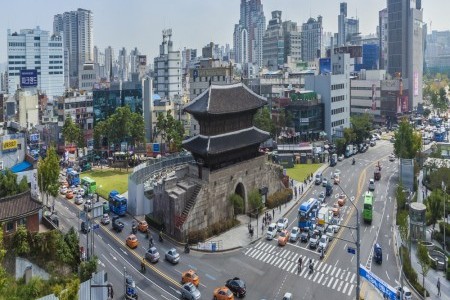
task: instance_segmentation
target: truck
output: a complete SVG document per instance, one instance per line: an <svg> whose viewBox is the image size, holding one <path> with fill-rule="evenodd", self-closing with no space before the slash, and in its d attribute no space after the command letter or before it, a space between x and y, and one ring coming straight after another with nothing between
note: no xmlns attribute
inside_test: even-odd
<svg viewBox="0 0 450 300"><path fill-rule="evenodd" d="M331 219L331 215L328 207L324 206L326 207L321 207L318 213L317 224L317 225L316 229L318 230L323 234L328 226L329 223Z"/></svg>
<svg viewBox="0 0 450 300"><path fill-rule="evenodd" d="M353 145L347 145L346 147L344 156L347 158L353 155L354 153Z"/></svg>

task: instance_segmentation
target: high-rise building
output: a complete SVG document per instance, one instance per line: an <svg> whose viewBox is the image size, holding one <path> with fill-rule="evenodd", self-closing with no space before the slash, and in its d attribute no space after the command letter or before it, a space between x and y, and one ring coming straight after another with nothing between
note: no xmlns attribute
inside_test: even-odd
<svg viewBox="0 0 450 300"><path fill-rule="evenodd" d="M355 36L359 34L359 20L354 18L347 18L347 3L343 1L340 5L340 13L338 16L338 33L336 42L337 46L343 46L352 41Z"/></svg>
<svg viewBox="0 0 450 300"><path fill-rule="evenodd" d="M266 24L261 0L241 0L240 9L240 18L239 23L235 25L233 38L235 55L235 62L243 64L248 63L255 64L259 66L263 66L263 38L265 31Z"/></svg>
<svg viewBox="0 0 450 300"><path fill-rule="evenodd" d="M63 14L58 14L54 16L53 26L54 34L64 33L62 35L64 39L64 48L68 50L68 70L70 87L78 88L78 73L83 64L87 62L93 62L93 13L89 10L79 8L77 11L64 12Z"/></svg>
<svg viewBox="0 0 450 300"><path fill-rule="evenodd" d="M380 54L380 69L384 69L387 67L388 53L388 13L387 8L384 9L380 11L379 12L379 19L378 34L379 38Z"/></svg>
<svg viewBox="0 0 450 300"><path fill-rule="evenodd" d="M276 69L284 63L284 39L282 22L281 18L282 12L280 11L272 11L272 19L268 23L267 29L264 36L263 41L263 65L268 67L270 69Z"/></svg>
<svg viewBox="0 0 450 300"><path fill-rule="evenodd" d="M301 33L298 28L297 23L289 20L283 22L284 47L284 63L288 62L288 57L290 57L291 62L295 63L301 61Z"/></svg>
<svg viewBox="0 0 450 300"><path fill-rule="evenodd" d="M154 88L154 93L157 94L162 98L172 99L176 95L181 95L182 84L181 79L181 51L177 50L173 50L173 41L171 40L172 34L172 29L165 29L162 31L163 39L162 43L160 46L160 52L159 56L154 58L154 71L155 77Z"/></svg>
<svg viewBox="0 0 450 300"><path fill-rule="evenodd" d="M46 94L50 97L63 95L65 90L64 83L64 62L63 55L64 55L62 39L60 35L50 35L48 31L43 31L38 27L35 29L22 29L19 33L8 30L7 42L8 64L8 94L14 94L17 88L21 86L30 88L34 87ZM37 75L37 82L21 82L20 70L33 70Z"/></svg>
<svg viewBox="0 0 450 300"><path fill-rule="evenodd" d="M388 63L387 70L389 74L396 77L400 77L408 81L408 98L406 111L410 111L416 108L422 100L423 49L424 48L423 25L423 11L421 5L421 1L415 0L408 1L402 0L387 0L388 20Z"/></svg>
<svg viewBox="0 0 450 300"><path fill-rule="evenodd" d="M320 58L322 54L322 36L323 32L322 21L322 16L318 16L317 21L313 18L309 18L307 22L302 24L301 39L301 50L302 60L306 62L310 62L315 60L316 58Z"/></svg>
<svg viewBox="0 0 450 300"><path fill-rule="evenodd" d="M107 77L110 82L113 82L114 80L113 66L115 65L114 50L111 46L110 46L105 49L105 67L106 79Z"/></svg>
<svg viewBox="0 0 450 300"><path fill-rule="evenodd" d="M129 61L130 69L130 73L137 73L139 68L139 59L140 53L136 46L134 49L130 51Z"/></svg>
<svg viewBox="0 0 450 300"><path fill-rule="evenodd" d="M184 69L188 68L190 61L194 60L197 56L197 49L186 48L186 46L182 51L182 68Z"/></svg>
<svg viewBox="0 0 450 300"><path fill-rule="evenodd" d="M119 50L118 62L119 76L119 80L126 81L128 81L128 58L126 50L124 46L121 50Z"/></svg>

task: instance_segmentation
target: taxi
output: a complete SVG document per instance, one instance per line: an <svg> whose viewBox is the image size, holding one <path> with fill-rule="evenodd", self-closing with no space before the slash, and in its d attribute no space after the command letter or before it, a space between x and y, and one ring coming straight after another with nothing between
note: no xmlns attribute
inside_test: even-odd
<svg viewBox="0 0 450 300"><path fill-rule="evenodd" d="M137 248L139 244L137 237L133 234L131 234L127 237L126 241L126 245L132 249Z"/></svg>
<svg viewBox="0 0 450 300"><path fill-rule="evenodd" d="M288 231L284 229L279 234L278 241L278 245L282 246L286 245L286 244L289 239L290 234L289 231Z"/></svg>
<svg viewBox="0 0 450 300"><path fill-rule="evenodd" d="M345 194L341 193L339 196L338 201L339 202L337 202L340 207L344 206L346 202L346 198L347 198Z"/></svg>
<svg viewBox="0 0 450 300"><path fill-rule="evenodd" d="M66 194L65 195L67 199L72 199L74 196L74 194L72 190L67 190Z"/></svg>
<svg viewBox="0 0 450 300"><path fill-rule="evenodd" d="M233 294L227 287L223 286L222 287L216 288L214 291L214 299L219 300L234 300L234 296Z"/></svg>
<svg viewBox="0 0 450 300"><path fill-rule="evenodd" d="M191 269L182 273L182 280L181 280L183 284L189 282L193 284L194 284L197 288L200 282L199 276L197 274L194 270Z"/></svg>
<svg viewBox="0 0 450 300"><path fill-rule="evenodd" d="M146 221L139 221L138 228L139 231L145 233L146 233L148 229L148 225Z"/></svg>

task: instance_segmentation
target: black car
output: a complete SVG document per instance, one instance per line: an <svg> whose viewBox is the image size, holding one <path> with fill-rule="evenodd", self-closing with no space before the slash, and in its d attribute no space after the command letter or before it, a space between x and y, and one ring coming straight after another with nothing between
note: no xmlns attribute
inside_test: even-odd
<svg viewBox="0 0 450 300"><path fill-rule="evenodd" d="M301 243L302 242L303 242L307 243L310 237L310 235L309 231L304 231L306 232L302 232L300 236Z"/></svg>
<svg viewBox="0 0 450 300"><path fill-rule="evenodd" d="M230 289L230 291L238 297L242 297L245 296L246 292L246 285L244 281L237 277L235 277L232 279L227 280L225 286Z"/></svg>
<svg viewBox="0 0 450 300"><path fill-rule="evenodd" d="M124 223L119 220L119 216L115 216L114 218L113 216L112 223L112 227L116 232L120 232L122 231L124 227Z"/></svg>
<svg viewBox="0 0 450 300"><path fill-rule="evenodd" d="M90 227L88 223L84 221L81 224L81 229L82 233L83 233L87 234L90 230Z"/></svg>

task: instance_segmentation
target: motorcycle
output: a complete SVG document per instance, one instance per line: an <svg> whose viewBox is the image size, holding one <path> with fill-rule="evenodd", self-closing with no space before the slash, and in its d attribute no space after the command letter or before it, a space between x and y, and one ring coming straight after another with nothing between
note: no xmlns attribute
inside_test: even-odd
<svg viewBox="0 0 450 300"><path fill-rule="evenodd" d="M190 251L190 249L188 244L185 244L185 248L184 251L187 255Z"/></svg>
<svg viewBox="0 0 450 300"><path fill-rule="evenodd" d="M133 222L132 227L132 233L135 234L137 233L137 227L136 223Z"/></svg>
<svg viewBox="0 0 450 300"><path fill-rule="evenodd" d="M312 263L310 263L309 266L309 274L312 274L313 272L313 270L314 268Z"/></svg>

